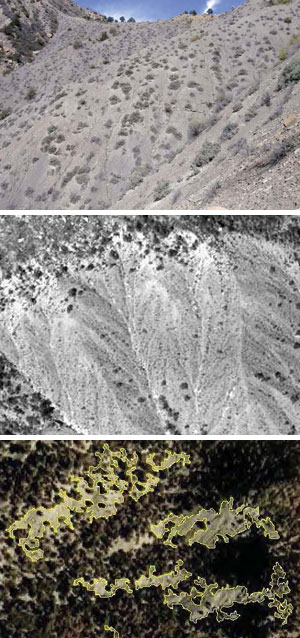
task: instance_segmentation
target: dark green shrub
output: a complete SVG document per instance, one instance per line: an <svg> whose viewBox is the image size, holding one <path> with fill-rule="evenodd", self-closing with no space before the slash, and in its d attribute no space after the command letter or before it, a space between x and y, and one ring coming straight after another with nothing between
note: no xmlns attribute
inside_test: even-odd
<svg viewBox="0 0 300 638"><path fill-rule="evenodd" d="M101 35L99 39L100 42L107 40L109 36L108 35L106 31L104 31Z"/></svg>

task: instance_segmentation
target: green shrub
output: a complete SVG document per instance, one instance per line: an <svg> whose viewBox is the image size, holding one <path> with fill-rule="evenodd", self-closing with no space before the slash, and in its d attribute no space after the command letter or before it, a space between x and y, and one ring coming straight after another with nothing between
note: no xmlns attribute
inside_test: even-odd
<svg viewBox="0 0 300 638"><path fill-rule="evenodd" d="M158 201L162 199L168 195L170 193L169 182L165 181L160 181L157 185L155 189L153 194L154 198L154 201Z"/></svg>
<svg viewBox="0 0 300 638"><path fill-rule="evenodd" d="M283 61L287 58L287 53L286 49L282 49L279 54L279 58L282 62Z"/></svg>
<svg viewBox="0 0 300 638"><path fill-rule="evenodd" d="M77 40L75 40L73 44L73 48L76 50L82 48L82 46L83 46L81 42Z"/></svg>
<svg viewBox="0 0 300 638"><path fill-rule="evenodd" d="M279 90L288 84L300 81L300 58L296 58L287 65L282 72L278 82L278 88Z"/></svg>
<svg viewBox="0 0 300 638"><path fill-rule="evenodd" d="M217 143L205 142L200 150L195 157L191 168L197 169L211 162L217 155L221 151L221 146Z"/></svg>
<svg viewBox="0 0 300 638"><path fill-rule="evenodd" d="M104 31L101 35L99 39L100 42L107 40L109 36L108 35L106 31Z"/></svg>
<svg viewBox="0 0 300 638"><path fill-rule="evenodd" d="M0 120L3 120L11 114L11 110L8 108L6 109L4 109L0 110Z"/></svg>

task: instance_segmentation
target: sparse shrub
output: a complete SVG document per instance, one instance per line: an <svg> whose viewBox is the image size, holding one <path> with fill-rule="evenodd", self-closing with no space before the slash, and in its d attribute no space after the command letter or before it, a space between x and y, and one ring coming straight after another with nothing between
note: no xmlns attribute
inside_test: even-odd
<svg viewBox="0 0 300 638"><path fill-rule="evenodd" d="M117 95L114 95L109 98L111 104L116 104L122 101L120 99Z"/></svg>
<svg viewBox="0 0 300 638"><path fill-rule="evenodd" d="M172 81L169 85L169 89L172 90L178 90L180 87L180 81L178 80L174 80L176 81Z"/></svg>
<svg viewBox="0 0 300 638"><path fill-rule="evenodd" d="M272 148L268 156L267 161L267 166L274 166L287 156L286 155L295 147L293 141L289 140L283 140L276 143Z"/></svg>
<svg viewBox="0 0 300 638"><path fill-rule="evenodd" d="M106 31L104 31L101 35L99 39L100 42L106 41L109 37Z"/></svg>
<svg viewBox="0 0 300 638"><path fill-rule="evenodd" d="M172 205L174 205L180 197L181 195L181 190L182 189L178 188L177 189L173 191L172 196Z"/></svg>
<svg viewBox="0 0 300 638"><path fill-rule="evenodd" d="M243 151L244 155L247 151L247 142L245 138L239 138L239 139L235 141L231 146L230 144L228 151L230 156L233 157L237 156L237 155Z"/></svg>
<svg viewBox="0 0 300 638"><path fill-rule="evenodd" d="M292 19L288 16L283 19L283 20L286 24L290 24L292 21Z"/></svg>
<svg viewBox="0 0 300 638"><path fill-rule="evenodd" d="M197 169L211 162L217 155L221 151L221 146L217 143L208 142L206 141L196 155L192 164L192 168Z"/></svg>
<svg viewBox="0 0 300 638"><path fill-rule="evenodd" d="M221 134L220 139L222 141L230 140L238 131L238 126L237 124L233 122L229 122L224 128Z"/></svg>
<svg viewBox="0 0 300 638"><path fill-rule="evenodd" d="M279 79L278 84L278 89L280 90L285 86L291 83L298 82L300 79L300 58L296 58L289 63L284 69Z"/></svg>
<svg viewBox="0 0 300 638"><path fill-rule="evenodd" d="M170 192L169 182L167 181L160 181L157 185L153 193L154 201L158 201L166 197Z"/></svg>
<svg viewBox="0 0 300 638"><path fill-rule="evenodd" d="M255 104L253 105L252 105L246 113L245 116L245 122L249 122L252 119L257 115L257 108Z"/></svg>
<svg viewBox="0 0 300 638"><path fill-rule="evenodd" d="M261 101L261 106L265 106L269 107L271 104L271 98L269 92L265 92L262 96Z"/></svg>
<svg viewBox="0 0 300 638"><path fill-rule="evenodd" d="M287 58L287 53L286 49L282 49L279 54L279 58L282 62L283 61Z"/></svg>
<svg viewBox="0 0 300 638"><path fill-rule="evenodd" d="M25 96L27 100L31 100L34 99L37 93L36 89L34 87L30 87L26 93L26 95Z"/></svg>
<svg viewBox="0 0 300 638"><path fill-rule="evenodd" d="M192 43L199 40L200 39L200 35L196 35L191 38L191 43Z"/></svg>
<svg viewBox="0 0 300 638"><path fill-rule="evenodd" d="M197 118L193 118L189 123L189 133L191 137L196 137L205 129L205 125L203 121Z"/></svg>
<svg viewBox="0 0 300 638"><path fill-rule="evenodd" d="M76 50L82 48L83 45L82 44L79 40L75 40L73 43L73 48Z"/></svg>
<svg viewBox="0 0 300 638"><path fill-rule="evenodd" d="M166 129L166 133L174 135L175 138L179 140L182 139L182 133L177 130L174 126L170 126Z"/></svg>
<svg viewBox="0 0 300 638"><path fill-rule="evenodd" d="M233 104L232 110L233 112L237 112L243 108L243 104L240 102L236 102L238 103Z"/></svg>

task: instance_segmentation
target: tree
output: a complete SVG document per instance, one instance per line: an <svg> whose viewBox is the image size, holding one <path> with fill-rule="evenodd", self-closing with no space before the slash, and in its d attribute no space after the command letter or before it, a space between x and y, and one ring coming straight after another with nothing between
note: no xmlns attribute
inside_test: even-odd
<svg viewBox="0 0 300 638"><path fill-rule="evenodd" d="M128 19L128 22L130 23L134 23L137 21L132 17Z"/></svg>
<svg viewBox="0 0 300 638"><path fill-rule="evenodd" d="M107 18L108 23L109 22L114 22L114 18L110 16Z"/></svg>
<svg viewBox="0 0 300 638"><path fill-rule="evenodd" d="M210 8L207 10L207 14L210 15L212 15L213 14L213 10L214 9Z"/></svg>
<svg viewBox="0 0 300 638"><path fill-rule="evenodd" d="M192 10L191 12L190 10L190 15L196 16L197 15L197 11L196 10Z"/></svg>
<svg viewBox="0 0 300 638"><path fill-rule="evenodd" d="M126 20L124 16L121 16L120 18L120 22L124 23Z"/></svg>

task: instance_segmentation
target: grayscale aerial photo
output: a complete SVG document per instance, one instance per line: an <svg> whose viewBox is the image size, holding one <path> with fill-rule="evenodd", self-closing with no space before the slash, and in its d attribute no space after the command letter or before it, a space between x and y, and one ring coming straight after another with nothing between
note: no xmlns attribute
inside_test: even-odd
<svg viewBox="0 0 300 638"><path fill-rule="evenodd" d="M0 215L0 434L180 435L299 434L300 429L300 217L296 215L233 215L229 214L159 215L31 215L19 213Z"/></svg>
<svg viewBox="0 0 300 638"><path fill-rule="evenodd" d="M0 0L0 206L2 210L199 210L216 209L239 210L297 210L300 206L299 174L300 170L300 0L249 0L231 3L226 0L197 1L195 9L180 1L131 2L132 7L143 9L143 15L121 15L122 7L127 10L128 2L90 2L91 10L83 0ZM116 9L113 15L103 15L111 7ZM151 5L163 8L151 13Z"/></svg>

